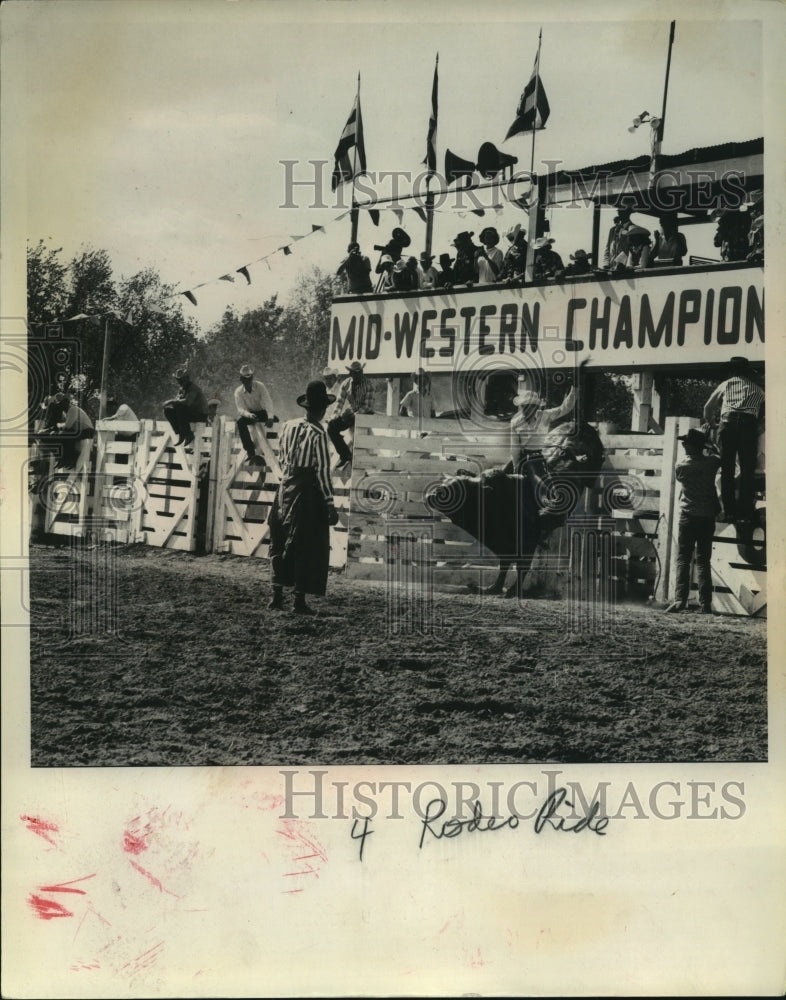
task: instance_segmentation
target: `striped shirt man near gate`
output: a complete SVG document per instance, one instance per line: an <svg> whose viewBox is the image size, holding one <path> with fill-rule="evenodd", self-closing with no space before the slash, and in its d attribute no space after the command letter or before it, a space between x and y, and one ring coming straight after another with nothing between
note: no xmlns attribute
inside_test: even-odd
<svg viewBox="0 0 786 1000"><path fill-rule="evenodd" d="M752 371L746 357L732 357L729 366L729 378L716 387L704 405L704 421L712 423L720 410L718 439L721 455L721 497L723 509L721 521L749 521L755 518L755 472L758 448L759 420L763 410L765 399L764 391L752 378ZM735 469L738 461L740 470L739 494L735 496Z"/></svg>
<svg viewBox="0 0 786 1000"><path fill-rule="evenodd" d="M279 446L281 482L268 517L273 594L269 610L283 609L283 587L294 586L294 611L303 614L315 613L305 602L305 594L325 595L328 573L330 545L330 527L338 523L331 485L327 433L321 422L327 408L336 398L326 390L325 382L317 380L309 382L305 394L297 398L297 404L305 409L305 417L288 421L283 425Z"/></svg>

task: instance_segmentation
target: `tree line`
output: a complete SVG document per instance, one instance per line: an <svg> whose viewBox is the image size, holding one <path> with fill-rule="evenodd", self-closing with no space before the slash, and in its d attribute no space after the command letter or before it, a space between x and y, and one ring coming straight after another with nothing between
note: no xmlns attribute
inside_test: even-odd
<svg viewBox="0 0 786 1000"><path fill-rule="evenodd" d="M51 348L44 361L46 385L38 387L40 394L56 390L56 372L66 371L70 389L87 409L97 412L103 358L105 323L110 324L110 345L107 388L119 402L127 402L139 417L161 418L161 402L177 394L171 373L186 363L194 381L210 396L220 398L218 413L234 416L233 392L238 383L237 371L241 364L250 363L271 391L282 419L299 412L295 402L308 380L321 372L327 358L331 300L334 293L334 277L315 267L300 275L288 304L280 305L277 295L269 296L260 306L240 314L229 305L220 320L203 333L195 319L185 316L174 286L163 283L156 269L150 266L129 277L115 277L107 250L84 246L68 260L60 249L41 241L27 246L27 309L31 343Z"/></svg>

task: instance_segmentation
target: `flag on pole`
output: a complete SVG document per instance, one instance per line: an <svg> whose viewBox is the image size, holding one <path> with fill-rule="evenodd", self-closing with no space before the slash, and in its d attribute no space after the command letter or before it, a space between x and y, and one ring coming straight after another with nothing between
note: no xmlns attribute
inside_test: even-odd
<svg viewBox="0 0 786 1000"><path fill-rule="evenodd" d="M426 156L423 162L427 167L430 173L436 172L437 166L436 143L438 108L438 54L437 54L434 73L432 91L432 108L428 127Z"/></svg>
<svg viewBox="0 0 786 1000"><path fill-rule="evenodd" d="M351 149L356 148L356 162L358 175L366 171L366 159L359 94L355 99L352 110L348 118L334 155L335 163L332 179L332 190L335 191L339 185L352 180L355 175L353 171L353 158L349 155Z"/></svg>
<svg viewBox="0 0 786 1000"><path fill-rule="evenodd" d="M540 50L539 48L532 74L522 94L516 113L516 119L510 127L506 136L506 140L517 134L543 129L550 114L550 108L542 82L539 75L539 62Z"/></svg>

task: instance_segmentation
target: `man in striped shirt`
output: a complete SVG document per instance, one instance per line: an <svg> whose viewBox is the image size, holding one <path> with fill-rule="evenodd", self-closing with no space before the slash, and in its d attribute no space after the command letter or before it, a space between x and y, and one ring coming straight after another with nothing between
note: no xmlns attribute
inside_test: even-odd
<svg viewBox="0 0 786 1000"><path fill-rule="evenodd" d="M279 457L282 478L269 517L273 596L268 608L280 611L283 607L283 586L294 586L294 611L303 614L314 614L305 601L305 594L325 595L328 572L330 544L329 527L338 523L330 479L330 469L326 430L321 422L326 409L335 399L322 381L312 381L296 402L305 409L305 417L288 421L283 426L279 444Z"/></svg>
<svg viewBox="0 0 786 1000"><path fill-rule="evenodd" d="M721 455L721 497L723 509L722 521L750 520L754 517L755 493L754 482L758 448L759 420L765 400L764 391L753 381L750 365L745 357L733 357L730 362L730 377L714 390L704 406L704 420L710 424L720 410L718 439ZM735 497L735 466L738 461L740 470L738 498Z"/></svg>
<svg viewBox="0 0 786 1000"><path fill-rule="evenodd" d="M352 453L341 433L355 426L355 414L374 414L374 387L372 381L363 375L363 365L355 360L348 368L349 376L342 384L335 409L336 416L329 421L327 431L339 457L339 462L335 468L339 469L351 462Z"/></svg>

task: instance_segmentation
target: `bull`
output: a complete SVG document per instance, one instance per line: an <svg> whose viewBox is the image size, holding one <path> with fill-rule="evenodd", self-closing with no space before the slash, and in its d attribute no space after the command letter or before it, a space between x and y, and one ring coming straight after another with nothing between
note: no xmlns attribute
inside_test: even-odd
<svg viewBox="0 0 786 1000"><path fill-rule="evenodd" d="M521 596L524 581L536 549L554 529L564 524L578 503L583 490L596 482L604 457L604 449L597 431L582 419L562 426L551 433L544 443L542 460L546 475L534 477L527 468L515 472L504 469L490 469L476 476L453 476L427 491L424 500L429 509L448 518L479 541L499 558L499 571L494 584L484 592L508 597ZM513 564L516 570L516 579L509 589L504 589L507 572Z"/></svg>

